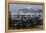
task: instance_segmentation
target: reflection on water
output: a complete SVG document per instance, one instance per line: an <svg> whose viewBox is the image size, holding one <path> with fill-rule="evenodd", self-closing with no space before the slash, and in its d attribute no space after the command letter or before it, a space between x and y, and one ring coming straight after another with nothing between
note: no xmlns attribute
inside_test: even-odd
<svg viewBox="0 0 46 33"><path fill-rule="evenodd" d="M11 16L11 21L9 21L9 29L29 29L38 28L42 28L43 22L42 23L43 19L37 16L38 17L33 17L35 16L31 17L29 16L25 17L25 15L20 15L22 16L17 16L12 19L12 18Z"/></svg>

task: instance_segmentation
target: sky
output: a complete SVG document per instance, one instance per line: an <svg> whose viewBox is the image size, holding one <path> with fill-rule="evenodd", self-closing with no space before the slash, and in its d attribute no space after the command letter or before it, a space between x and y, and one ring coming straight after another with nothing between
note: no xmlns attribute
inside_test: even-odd
<svg viewBox="0 0 46 33"><path fill-rule="evenodd" d="M9 4L9 11L11 11L11 13L15 13L15 10L17 10L21 8L27 8L25 7L31 8L35 10L42 9L42 5L33 5L29 4L31 5L27 4Z"/></svg>

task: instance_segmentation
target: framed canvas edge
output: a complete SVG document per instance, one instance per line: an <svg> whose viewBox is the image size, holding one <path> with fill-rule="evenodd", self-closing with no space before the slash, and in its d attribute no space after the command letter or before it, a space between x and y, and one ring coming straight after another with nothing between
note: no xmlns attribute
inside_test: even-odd
<svg viewBox="0 0 46 33"><path fill-rule="evenodd" d="M11 3L11 1L5 0L5 32L8 33L8 32L24 32L24 31L33 31L34 30L34 31L38 31L38 30L34 30L34 29L33 30L28 30L26 29L26 30L23 30L22 31L21 30L19 31L19 30L8 30L8 15L9 13L8 13L8 3ZM18 4L39 4L40 3L41 5L43 5L43 29L42 30L45 30L45 3L44 2L42 3L41 2L13 1L13 3L18 3ZM41 31L41 30L40 30Z"/></svg>

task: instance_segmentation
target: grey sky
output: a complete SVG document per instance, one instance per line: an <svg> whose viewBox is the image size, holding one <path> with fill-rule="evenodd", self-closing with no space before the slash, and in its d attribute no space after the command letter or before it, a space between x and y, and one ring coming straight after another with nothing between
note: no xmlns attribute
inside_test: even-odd
<svg viewBox="0 0 46 33"><path fill-rule="evenodd" d="M13 14L15 11L16 10L20 8L31 7L29 8L36 9L42 9L42 5L35 5L23 4L9 4L9 12L10 10Z"/></svg>
<svg viewBox="0 0 46 33"><path fill-rule="evenodd" d="M10 11L17 10L19 8L31 7L31 8L36 9L42 9L42 5L34 5L22 4L9 4L9 9Z"/></svg>

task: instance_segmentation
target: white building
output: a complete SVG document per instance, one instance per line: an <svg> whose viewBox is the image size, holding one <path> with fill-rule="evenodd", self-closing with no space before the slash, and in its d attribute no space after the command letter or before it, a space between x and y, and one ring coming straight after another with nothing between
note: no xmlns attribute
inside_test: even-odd
<svg viewBox="0 0 46 33"><path fill-rule="evenodd" d="M31 16L29 17L37 16L41 15L41 19L42 17L42 12L38 13L40 12L34 13L36 12L22 12L18 11L20 12L14 12L12 15L11 13L12 17L17 17L19 14L19 18L20 17L25 15L25 17ZM27 9L33 9L28 7L27 7ZM21 9L23 9L22 7ZM25 7L25 9L26 9L26 8Z"/></svg>

